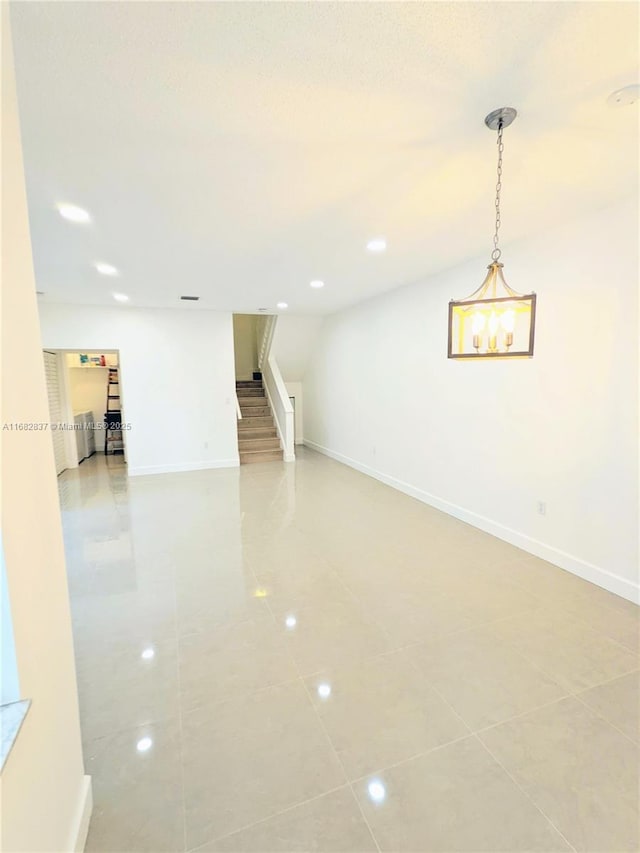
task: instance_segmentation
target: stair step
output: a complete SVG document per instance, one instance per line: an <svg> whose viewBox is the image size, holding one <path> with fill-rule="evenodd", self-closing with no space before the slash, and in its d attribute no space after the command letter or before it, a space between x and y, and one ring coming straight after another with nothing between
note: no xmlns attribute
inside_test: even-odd
<svg viewBox="0 0 640 853"><path fill-rule="evenodd" d="M262 380L236 380L236 389L245 388L262 388Z"/></svg>
<svg viewBox="0 0 640 853"><path fill-rule="evenodd" d="M274 426L273 419L270 414L263 416L257 416L247 417L243 415L243 418L237 422L239 432L243 432L247 430L252 430L262 428L273 428Z"/></svg>
<svg viewBox="0 0 640 853"><path fill-rule="evenodd" d="M271 413L268 406L256 406L254 407L247 407L245 408L241 407L241 411L243 419L251 419L256 418L271 417Z"/></svg>
<svg viewBox="0 0 640 853"><path fill-rule="evenodd" d="M256 451L240 452L240 463L242 464L263 462L272 461L282 461L283 457L283 453L282 450L266 450L264 451Z"/></svg>
<svg viewBox="0 0 640 853"><path fill-rule="evenodd" d="M238 439L252 439L273 438L277 437L277 432L274 426L270 425L262 428L254 428L252 425L242 428L240 426L241 421L238 425Z"/></svg>
<svg viewBox="0 0 640 853"><path fill-rule="evenodd" d="M249 397L264 396L264 391L262 387L248 388L243 387L241 388L237 388L236 392L239 399L245 399Z"/></svg>
<svg viewBox="0 0 640 853"><path fill-rule="evenodd" d="M246 438L239 438L238 445L240 453L243 453L248 451L269 450L280 450L280 440L276 437L269 437L267 438Z"/></svg>
<svg viewBox="0 0 640 853"><path fill-rule="evenodd" d="M241 407L262 406L268 405L266 395L265 397L263 393L259 395L251 396L243 396L238 398L240 403Z"/></svg>

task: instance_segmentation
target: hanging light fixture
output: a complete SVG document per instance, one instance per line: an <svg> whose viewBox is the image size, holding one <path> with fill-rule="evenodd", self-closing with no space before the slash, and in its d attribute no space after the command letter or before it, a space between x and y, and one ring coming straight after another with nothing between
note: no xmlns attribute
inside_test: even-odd
<svg viewBox="0 0 640 853"><path fill-rule="evenodd" d="M513 122L517 114L515 109L506 107L491 112L485 119L486 126L497 131L498 159L495 205L495 229L493 241L494 245L486 278L480 287L469 296L459 301L452 300L449 304L448 354L449 358L533 357L536 299L535 293L523 295L516 292L507 284L502 273L503 265L500 261L499 232L501 223L500 198L502 184L503 130Z"/></svg>

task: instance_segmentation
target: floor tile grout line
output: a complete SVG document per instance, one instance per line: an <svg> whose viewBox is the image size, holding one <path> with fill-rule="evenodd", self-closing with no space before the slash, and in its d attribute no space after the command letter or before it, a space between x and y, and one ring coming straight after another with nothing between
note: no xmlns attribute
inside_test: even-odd
<svg viewBox="0 0 640 853"><path fill-rule="evenodd" d="M478 735L520 719L534 713L565 701L574 697L572 693L568 693L549 701L533 707L513 716L485 726L476 729L471 733Z"/></svg>
<svg viewBox="0 0 640 853"><path fill-rule="evenodd" d="M510 717L487 726L476 729L469 725L465 720L431 681L428 676L422 671L414 660L410 658L411 663L419 674L424 677L427 684L452 711L468 729L469 733L475 735L481 732L503 725L528 714L570 698L573 694L567 693L555 699L541 705L532 708ZM564 685L559 684L554 679L550 679L561 688L565 690ZM550 678L544 671L538 670L544 675ZM525 661L527 659L518 652L518 653Z"/></svg>
<svg viewBox="0 0 640 853"><path fill-rule="evenodd" d="M425 681L428 686L449 709L454 715L463 725L469 734L473 733L473 729L469 725L441 692L431 682L415 661L412 656L409 656L409 663L416 674Z"/></svg>
<svg viewBox="0 0 640 853"><path fill-rule="evenodd" d="M301 676L296 674L284 680L253 689L230 694L226 696L208 701L203 701L195 707L186 709L184 713L185 718L204 710L212 710L219 706L234 702L251 699L259 694L287 686L297 682Z"/></svg>
<svg viewBox="0 0 640 853"><path fill-rule="evenodd" d="M576 849L550 818L535 801L532 796L528 793L504 765L494 754L478 734L473 734L477 741L492 759L503 771L513 783L529 801L540 814L565 842L573 853L577 853Z"/></svg>
<svg viewBox="0 0 640 853"><path fill-rule="evenodd" d="M576 697L581 694L597 688L606 686L617 680L639 672L640 672L640 667L634 666L632 669L618 674L612 677L588 686L575 690L571 689L571 695L576 696Z"/></svg>
<svg viewBox="0 0 640 853"><path fill-rule="evenodd" d="M574 698L580 702L585 708L605 723L624 737L637 748L640 748L640 741L635 740L626 733L605 716L603 713L593 708L585 701L581 698L580 694L574 694Z"/></svg>
<svg viewBox="0 0 640 853"><path fill-rule="evenodd" d="M359 801L343 762L341 758L317 709L305 682L301 677L301 682L320 727L323 732L331 750L339 763L353 798L378 852L381 853L381 848L370 824Z"/></svg>
<svg viewBox="0 0 640 853"><path fill-rule="evenodd" d="M369 660L388 655L433 642L437 642L488 628L495 624L524 615L528 610L518 612L492 619L486 622L480 622L470 627L461 628L450 632L438 633L426 638L417 639L401 645L396 645L393 636L370 612L366 604L362 602L338 574L338 578L358 607L363 608L366 614L390 643L392 647L381 652L365 656L362 660ZM327 667L323 668L307 673L301 677L307 678L322 672ZM311 606L307 604L305 609Z"/></svg>
<svg viewBox="0 0 640 853"><path fill-rule="evenodd" d="M88 747L92 744L110 738L118 736L151 726L165 726L177 721L177 713L175 717L169 715L147 720L142 723L135 723L131 725L127 725L113 729L103 734L94 737L83 739L83 751L85 746ZM83 716L81 712L81 721Z"/></svg>
<svg viewBox="0 0 640 853"><path fill-rule="evenodd" d="M252 615L242 619L232 620L214 625L210 628L198 631L190 631L182 634L178 634L178 643L191 638L196 637L216 631L228 629L240 626L257 620L269 618L265 615Z"/></svg>
<svg viewBox="0 0 640 853"><path fill-rule="evenodd" d="M262 692L284 686L294 682L300 677L297 665L289 649L285 648L289 659L297 674L277 682L234 694L230 694L210 701L205 701L192 708L184 710L185 715L191 715L206 707L212 707L241 698L247 698ZM238 623L230 623L217 628L232 628L252 622L269 619L274 628L277 628L277 621L271 609L267 598L265 602L267 613L256 618L251 617ZM249 568L258 587L259 581L250 565ZM206 632L197 632L198 635Z"/></svg>
<svg viewBox="0 0 640 853"><path fill-rule="evenodd" d="M446 742L416 753L386 765L374 769L361 776L356 777L349 781L351 785L369 779L373 776L383 775L387 771L396 768L432 754L453 745L473 737L476 733L469 731L458 737Z"/></svg>
<svg viewBox="0 0 640 853"><path fill-rule="evenodd" d="M614 676L599 683L582 688L574 693L573 695L579 696L580 694L588 692L597 688L607 686L618 680L622 679L635 674L640 674L640 660L638 665L631 670Z"/></svg>
<svg viewBox="0 0 640 853"><path fill-rule="evenodd" d="M526 661L531 666L543 675L563 689L568 691L566 695L560 698L575 697L577 698L578 694L607 684L636 672L640 671L640 666L634 666L631 670L616 675L603 681L578 690L574 689L565 682L564 678L551 673L519 649L515 649L516 653ZM507 720L502 722L509 722Z"/></svg>
<svg viewBox="0 0 640 853"><path fill-rule="evenodd" d="M305 679L300 673L300 668L292 653L291 654L294 664L299 674L299 679L308 701L324 736L342 771L343 775L364 822L369 832L378 852L381 853L380 847L377 840L360 804L354 790L343 763L316 708L306 684ZM267 606L272 613L270 604L267 597Z"/></svg>
<svg viewBox="0 0 640 853"><path fill-rule="evenodd" d="M587 628L590 632L601 639L607 640L615 645L631 654L634 654L634 650L607 634L597 629L586 619L572 611L567 610L561 603L559 606L564 617L573 621L577 624ZM546 596L532 591L515 579L506 582L510 583L535 598L540 606L546 610L553 606L553 601L550 596ZM598 605L612 612L612 616L616 611L616 608L605 604ZM559 568L561 567L553 566L560 571L565 571ZM572 573L568 573L575 577Z"/></svg>
<svg viewBox="0 0 640 853"><path fill-rule="evenodd" d="M213 844L260 825L303 806L307 805L333 793L343 790L349 787L348 782L345 783L302 801L294 803L288 806L251 823L242 826L222 835L210 839L195 847L187 848L186 853L195 853L208 845Z"/></svg>
<svg viewBox="0 0 640 853"><path fill-rule="evenodd" d="M358 607L373 623L381 632L389 643L393 645L395 641L389 632L370 611L370 609L366 604L366 603L360 600L344 580L340 573L335 572L339 582Z"/></svg>
<svg viewBox="0 0 640 853"><path fill-rule="evenodd" d="M336 669L351 668L371 662L403 652L419 644L411 644L411 645L395 648L354 659L351 663L327 664L319 669L299 674L301 678L308 679L318 676L330 670Z"/></svg>
<svg viewBox="0 0 640 853"><path fill-rule="evenodd" d="M303 677L300 673L298 665L290 652L289 654L298 674L297 679L289 679L286 683L291 683L295 681L301 685L313 713L326 740L342 771L344 778L344 784L302 802L294 804L276 813L218 838L211 841L217 841L270 819L325 796L334 791L348 787L361 814L378 852L380 853L380 848L368 822L356 797L343 764L316 709ZM267 598L266 603L270 613L276 620ZM188 852L193 853L199 848L194 848ZM208 844L213 842L204 842Z"/></svg>
<svg viewBox="0 0 640 853"><path fill-rule="evenodd" d="M290 647L290 643L288 643L283 640L283 645L286 650L287 655L295 670L298 678L304 686L304 676L302 676L299 665ZM265 600L267 608L271 614L274 624L277 629L278 623L277 618L273 612L273 610L269 601L268 595Z"/></svg>

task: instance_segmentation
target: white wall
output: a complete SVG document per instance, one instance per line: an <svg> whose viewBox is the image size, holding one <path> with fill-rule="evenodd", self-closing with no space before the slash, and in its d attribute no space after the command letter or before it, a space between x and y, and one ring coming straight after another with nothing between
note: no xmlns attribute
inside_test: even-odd
<svg viewBox="0 0 640 853"><path fill-rule="evenodd" d="M234 358L231 314L183 309L145 309L126 306L100 307L41 303L42 347L54 349L119 350L122 405L126 422L132 424L125 436L129 474L134 475L233 466L238 464L235 399Z"/></svg>
<svg viewBox="0 0 640 853"><path fill-rule="evenodd" d="M486 257L349 309L326 320L304 380L305 441L426 501L629 598L638 598L638 215L636 198L539 238L506 247L503 254L507 282L518 291L539 293L535 351L533 360L462 362L447 359L447 309L450 298L461 298L475 289L485 276ZM537 515L537 501L547 502L546 516Z"/></svg>
<svg viewBox="0 0 640 853"><path fill-rule="evenodd" d="M233 319L234 350L235 364L235 375L237 380L251 380L253 371L258 369L258 361L256 327L258 315L234 314Z"/></svg>
<svg viewBox="0 0 640 853"><path fill-rule="evenodd" d="M285 382L295 382L303 379L320 330L322 326L324 318L315 316L300 316L281 314L277 319L271 351L275 357L279 368Z"/></svg>
<svg viewBox="0 0 640 853"><path fill-rule="evenodd" d="M304 423L303 378L322 325L324 318L315 316L299 316L282 314L278 316L273 339L271 352L275 358L286 386L289 395L295 397L295 444L304 444Z"/></svg>
<svg viewBox="0 0 640 853"><path fill-rule="evenodd" d="M2 850L16 853L42 851L62 853L83 847L91 806L90 778L84 776L75 671L62 534L52 442L47 431L1 431L0 438L1 454L2 535L21 697L32 699L32 705L2 772ZM2 244L1 248L2 294L2 423L47 423L49 414L37 310L8 18L8 3L2 4Z"/></svg>

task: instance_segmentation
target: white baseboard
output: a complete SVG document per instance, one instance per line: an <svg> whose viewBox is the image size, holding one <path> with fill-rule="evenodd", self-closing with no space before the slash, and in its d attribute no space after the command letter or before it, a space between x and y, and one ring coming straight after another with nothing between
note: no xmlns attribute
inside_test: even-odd
<svg viewBox="0 0 640 853"><path fill-rule="evenodd" d="M139 476L152 474L175 473L202 470L235 467L239 466L239 457L229 459L172 464L168 465L152 466L128 467L128 476Z"/></svg>
<svg viewBox="0 0 640 853"><path fill-rule="evenodd" d="M406 483L305 438L306 446L359 471L431 506L488 533L533 555L552 563L565 570L628 600L640 605L640 586L626 579L522 533L467 509L442 499L410 484Z"/></svg>
<svg viewBox="0 0 640 853"><path fill-rule="evenodd" d="M82 782L77 810L71 837L70 848L71 853L83 853L85 847L93 805L92 792L91 776L85 775Z"/></svg>

